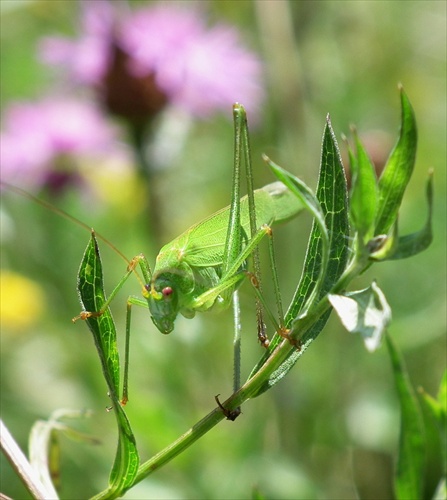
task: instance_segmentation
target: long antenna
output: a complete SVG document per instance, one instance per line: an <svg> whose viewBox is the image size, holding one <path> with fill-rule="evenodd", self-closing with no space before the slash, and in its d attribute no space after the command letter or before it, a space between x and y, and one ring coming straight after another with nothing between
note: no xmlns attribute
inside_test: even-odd
<svg viewBox="0 0 447 500"><path fill-rule="evenodd" d="M26 191L18 187L0 180L0 186L32 201L46 208L72 222L85 229L91 233L92 228L85 223L61 209L44 200L40 199ZM95 235L115 252L129 265L131 265L131 263L127 257L106 238L95 230Z"/></svg>

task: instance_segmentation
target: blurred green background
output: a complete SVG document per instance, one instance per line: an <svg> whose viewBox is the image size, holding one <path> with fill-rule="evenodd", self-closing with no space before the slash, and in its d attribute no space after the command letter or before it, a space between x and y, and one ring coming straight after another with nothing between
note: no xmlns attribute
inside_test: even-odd
<svg viewBox="0 0 447 500"><path fill-rule="evenodd" d="M365 141L379 137L371 154L384 157L397 136L400 112L397 84L402 82L415 110L419 131L417 165L402 206L401 231L417 231L425 219L424 186L428 168L435 167L434 241L429 250L412 259L375 265L354 285L359 289L376 278L394 311L390 332L402 350L414 385L435 394L446 364L445 312L446 258L445 176L446 168L446 3L434 1L328 2L206 1L211 21L224 20L240 28L245 41L258 51L266 64L267 101L257 124L250 130L257 186L273 180L259 157L263 152L314 187L318 172L321 136L328 111L339 140L354 122ZM398 440L399 412L386 349L369 355L360 339L347 334L332 315L323 333L287 377L271 391L243 406L243 415L234 423L225 421L179 457L129 492L125 498L250 498L255 488L268 498L390 498L392 469ZM1 416L24 450L32 424L60 408L93 409L93 416L77 426L101 439L102 445L92 446L62 438L62 498L87 498L105 487L116 443L114 416L104 410L109 402L93 342L85 324L69 321L80 311L75 288L77 270L89 236L85 230L13 193L2 192L2 274L15 273L2 292L1 359ZM135 179L128 175L114 179L91 175L89 192L70 191L50 201L103 234L129 258L143 251L153 264L160 243L168 242L190 225L230 202L233 124L224 117L193 123L179 157L155 176L151 190L159 208L159 234L152 233L142 193L134 191ZM229 396L232 382L232 312L201 314L192 320L179 319L171 336L161 336L144 310L136 310L133 315L128 415L133 426L143 461L162 449L212 409L215 395ZM73 1L1 1L1 109L13 101L50 95L55 75L36 61L36 42L45 34L75 33L78 5ZM278 229L276 241L283 299L286 304L298 282L311 222L307 215ZM242 287L243 326L243 373L246 377L262 352L256 340L253 297L249 286ZM102 244L106 283L110 290L126 270L124 261ZM14 498L29 498L2 455L1 491ZM120 332L124 333L126 295L139 293L139 284L131 279L111 307ZM439 475L436 444L432 438L428 458L426 498L431 496ZM271 294L267 275L263 288Z"/></svg>

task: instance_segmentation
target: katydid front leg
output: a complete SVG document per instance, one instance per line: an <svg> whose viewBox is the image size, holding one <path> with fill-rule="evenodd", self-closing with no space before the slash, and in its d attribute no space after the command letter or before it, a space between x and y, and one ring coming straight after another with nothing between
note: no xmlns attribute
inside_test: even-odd
<svg viewBox="0 0 447 500"><path fill-rule="evenodd" d="M148 269L148 264L146 258L140 254L132 259L129 263L126 274L122 277L118 283L112 291L100 310L98 311L81 311L76 317L72 318L72 322L74 323L79 320L85 320L91 317L97 317L101 316L108 307L129 277L133 273L135 273L135 269L138 263L140 263L143 259ZM141 281L137 273L136 275L140 283ZM95 235L94 231L91 232Z"/></svg>

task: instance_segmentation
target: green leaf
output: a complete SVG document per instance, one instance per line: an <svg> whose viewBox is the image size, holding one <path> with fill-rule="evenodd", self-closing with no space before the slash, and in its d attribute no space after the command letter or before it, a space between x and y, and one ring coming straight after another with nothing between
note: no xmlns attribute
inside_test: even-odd
<svg viewBox="0 0 447 500"><path fill-rule="evenodd" d="M437 397L436 399L423 390L420 390L425 406L437 425L441 445L443 478L440 480L437 493L434 498L439 499L447 497L447 424L447 369L443 375Z"/></svg>
<svg viewBox="0 0 447 500"><path fill-rule="evenodd" d="M398 239L395 246L395 251L390 254L389 260L394 260L406 258L413 256L423 251L429 247L433 239L432 224L433 202L433 177L432 172L430 172L426 187L426 194L428 209L428 213L426 222L424 226L421 230L411 234L400 237Z"/></svg>
<svg viewBox="0 0 447 500"><path fill-rule="evenodd" d="M328 239L327 230L325 224L324 213L318 200L312 191L303 181L286 171L271 160L266 155L262 155L264 160L272 170L275 176L288 187L291 192L299 199L301 200L305 208L312 214L319 225L324 237Z"/></svg>
<svg viewBox="0 0 447 500"><path fill-rule="evenodd" d="M302 181L277 165L264 155L264 159L272 170L276 177L287 186L292 193L302 202L305 208L314 216L314 220L320 231L321 247L321 262L319 268L319 273L312 291L307 297L306 303L302 306L301 311L306 312L314 301L319 295L319 287L322 283L325 272L327 267L329 255L329 237L325 219L325 214L318 200L307 185Z"/></svg>
<svg viewBox="0 0 447 500"><path fill-rule="evenodd" d="M401 124L400 135L396 144L390 156L379 180L379 195L378 210L376 220L375 235L386 234L396 221L399 210L405 190L412 174L415 162L417 143L417 132L415 118L413 110L407 96L401 86Z"/></svg>
<svg viewBox="0 0 447 500"><path fill-rule="evenodd" d="M366 348L371 352L375 351L381 344L382 337L391 319L391 310L381 289L373 282L370 287L363 290L353 292L349 292L343 295L335 295L329 294L329 300L334 309L337 313L342 323L350 333L360 333L364 339Z"/></svg>
<svg viewBox="0 0 447 500"><path fill-rule="evenodd" d="M108 388L118 426L118 443L117 450L109 481L109 488L94 498L115 498L122 495L133 483L138 470L139 460L135 439L129 422L123 408L120 403L118 395L119 391L119 359L116 341L116 328L109 308L107 307L102 314L89 316L86 321L93 335L101 363L103 372ZM78 292L84 311L97 312L102 310L106 302L103 281L102 265L98 245L93 231L92 235L83 257L78 275Z"/></svg>
<svg viewBox="0 0 447 500"><path fill-rule="evenodd" d="M319 178L316 195L322 209L329 239L329 258L319 295L319 299L327 294L331 289L343 272L347 263L349 234L348 205L346 178L337 142L328 117L323 136L322 152ZM303 272L299 284L286 315L286 326L291 327L292 323L300 314L303 306L320 276L320 268L323 263L323 235L319 223L314 222L308 244ZM314 339L319 332L308 332L304 339Z"/></svg>
<svg viewBox="0 0 447 500"><path fill-rule="evenodd" d="M401 421L398 458L395 476L395 493L398 500L422 498L425 455L425 430L421 411L406 370L403 360L390 336L386 335L386 340L392 364L394 378L398 394L401 412Z"/></svg>
<svg viewBox="0 0 447 500"><path fill-rule="evenodd" d="M114 395L118 398L119 389L120 371L119 356L117 346L115 325L109 307L104 312L104 313L98 316L93 315L87 318L86 322L93 335L94 340L98 353L100 357L104 376L109 387ZM95 235L92 231L92 235L84 254L78 274L77 287L80 301L84 311L93 312L101 311L106 300L103 284L102 264Z"/></svg>
<svg viewBox="0 0 447 500"><path fill-rule="evenodd" d="M438 401L442 409L443 418L447 420L447 369L444 373L440 386L438 393Z"/></svg>
<svg viewBox="0 0 447 500"><path fill-rule="evenodd" d="M289 307L285 320L286 328L296 328L304 347L299 350L291 346L290 351L286 359L282 364L269 378L256 395L259 395L269 389L285 376L310 343L316 338L323 328L330 314L330 309L326 310L323 314L317 315L311 327L304 332L298 330L299 324L294 323L307 304L315 289L319 290L317 299L319 300L327 294L342 274L346 266L348 255L349 227L346 178L337 143L328 117L323 137L320 171L316 193L316 197L323 213L325 230L321 230L321 223L314 221L309 240L304 266L299 284ZM267 352L252 372L250 377L254 375L269 357L272 351L282 339L279 335L275 335ZM323 276L321 276L321 268L324 264L323 245L326 231L328 236L328 262ZM308 314L312 314L313 303ZM291 174L286 175L291 178Z"/></svg>
<svg viewBox="0 0 447 500"><path fill-rule="evenodd" d="M378 193L377 182L374 167L367 154L357 135L355 134L357 157L350 154L350 163L352 175L352 186L350 194L350 213L353 229L358 232L361 243L365 244L371 239L374 234L375 219L377 211Z"/></svg>

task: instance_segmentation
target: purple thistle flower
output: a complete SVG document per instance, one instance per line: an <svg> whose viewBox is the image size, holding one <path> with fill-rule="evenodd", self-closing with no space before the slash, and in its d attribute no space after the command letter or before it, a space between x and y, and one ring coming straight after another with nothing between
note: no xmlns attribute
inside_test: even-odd
<svg viewBox="0 0 447 500"><path fill-rule="evenodd" d="M49 98L39 102L14 104L7 111L4 117L3 129L0 135L0 153L1 177L3 181L35 190L47 186L58 188L78 178L73 167L76 158L101 155L106 153L115 146L115 130L104 119L101 113L89 103L67 98Z"/></svg>
<svg viewBox="0 0 447 500"><path fill-rule="evenodd" d="M126 116L125 100L129 101L128 119L135 119L135 99L148 119L169 103L182 109L197 117L204 118L221 111L230 114L232 104L237 101L246 106L251 118L259 109L264 96L261 62L255 54L245 48L236 29L223 23L210 27L206 26L204 14L201 10L176 4L157 4L133 12L121 9L120 16L111 14L111 2L85 2L82 27L83 33L76 41L53 38L44 40L41 53L47 63L62 65L67 68L70 76L79 82L93 85L103 93L103 101L107 103L112 112ZM114 105L118 100L119 106Z"/></svg>

